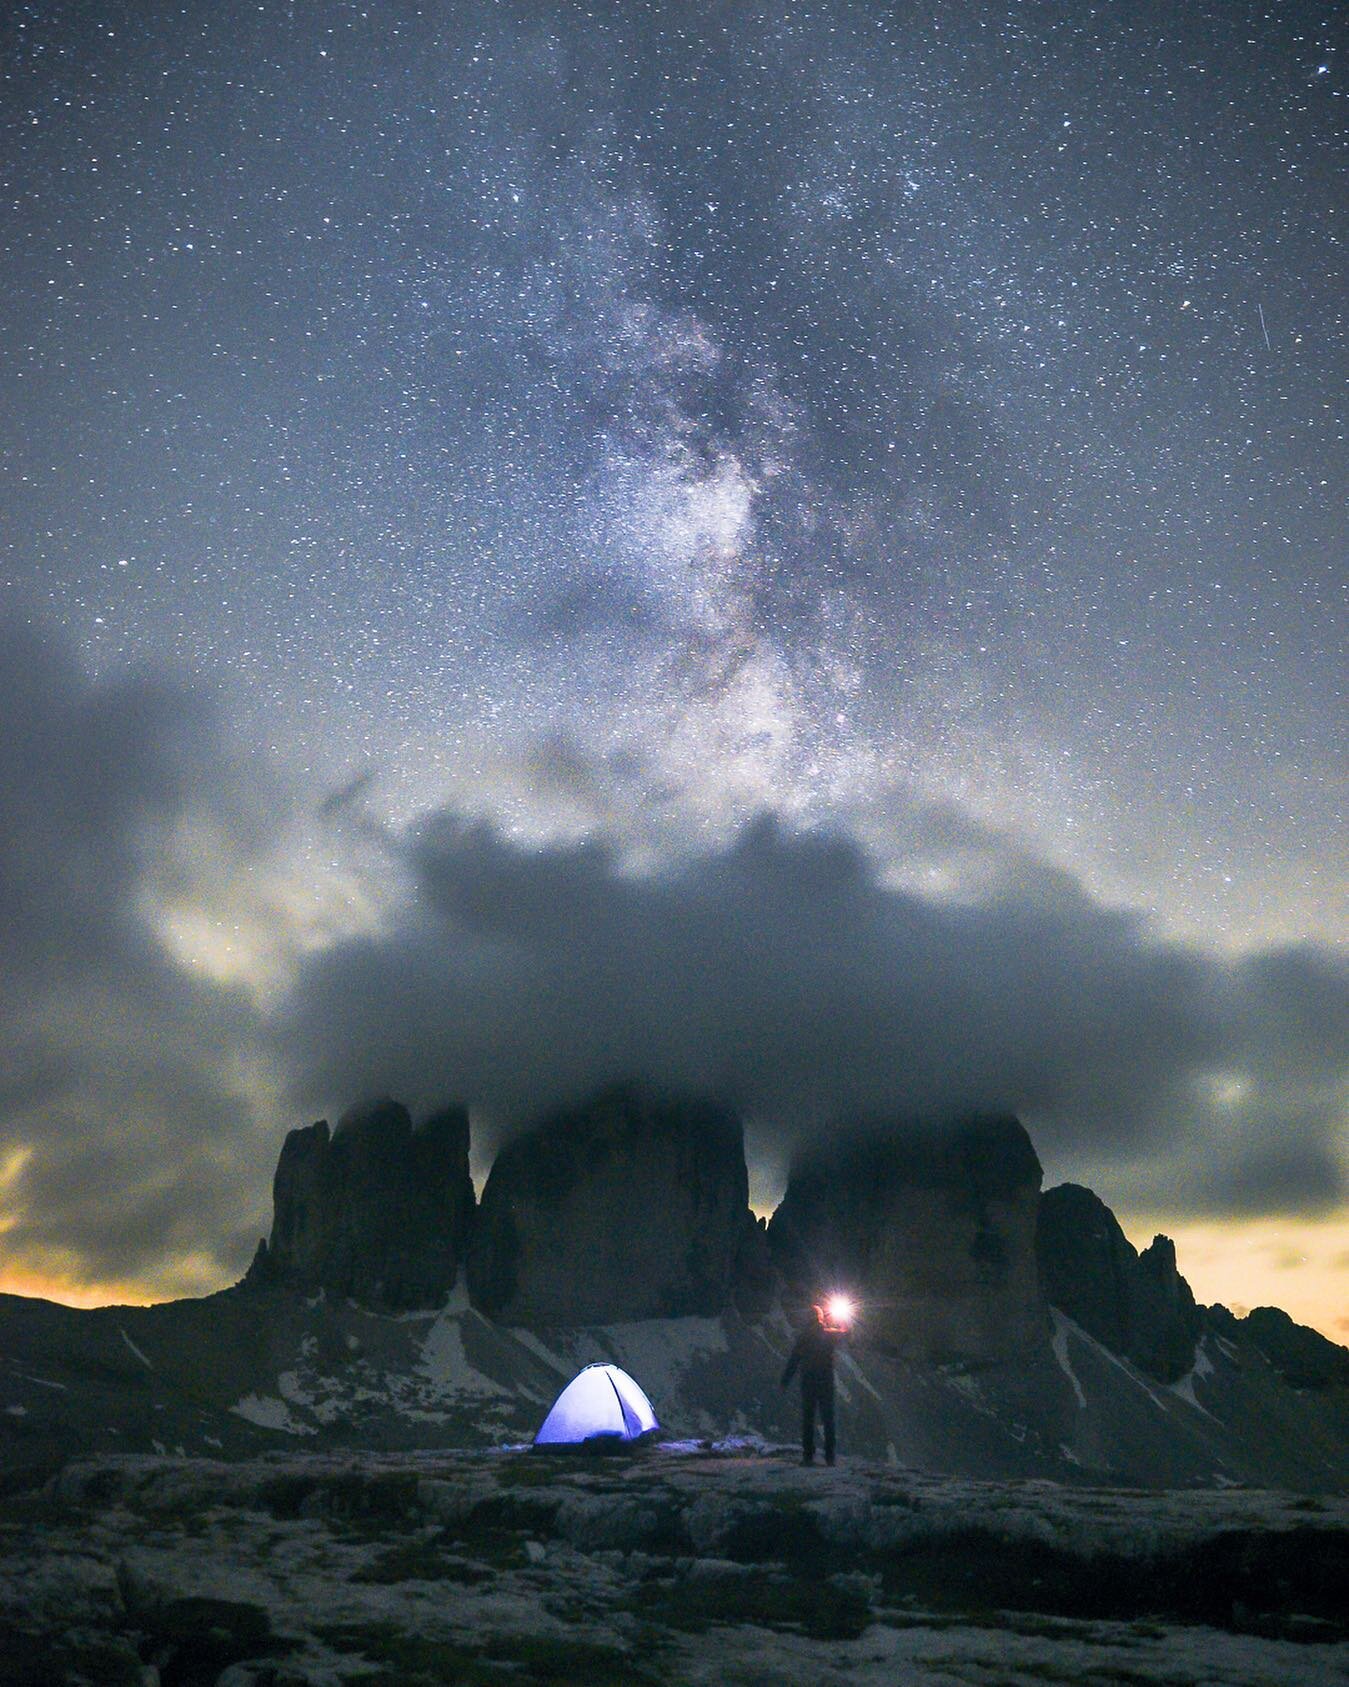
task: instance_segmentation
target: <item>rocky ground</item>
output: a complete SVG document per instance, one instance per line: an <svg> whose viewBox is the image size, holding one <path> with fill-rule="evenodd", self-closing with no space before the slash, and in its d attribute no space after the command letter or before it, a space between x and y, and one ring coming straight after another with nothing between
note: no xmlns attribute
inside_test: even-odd
<svg viewBox="0 0 1349 1687"><path fill-rule="evenodd" d="M871 1462L802 1470L787 1451L752 1445L680 1443L609 1457L500 1451L272 1454L234 1462L154 1456L101 1456L71 1463L43 1487L0 1500L0 1682L28 1687L85 1682L101 1687L255 1687L327 1683L843 1683L1157 1683L1159 1687L1318 1687L1349 1679L1349 1500L1239 1488L1175 1493L942 1478Z"/></svg>

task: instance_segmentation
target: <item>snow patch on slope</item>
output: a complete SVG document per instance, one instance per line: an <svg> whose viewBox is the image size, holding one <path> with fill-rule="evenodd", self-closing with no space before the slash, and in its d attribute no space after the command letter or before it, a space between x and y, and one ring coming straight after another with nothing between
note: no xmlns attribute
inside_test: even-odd
<svg viewBox="0 0 1349 1687"><path fill-rule="evenodd" d="M976 1378L966 1372L943 1366L938 1368L938 1373L944 1385L963 1398L970 1407L982 1416L1000 1421L998 1413L986 1398Z"/></svg>
<svg viewBox="0 0 1349 1687"><path fill-rule="evenodd" d="M533 1332L521 1327L511 1327L508 1332L509 1336L548 1367L569 1380L575 1374L575 1367L569 1365L541 1341Z"/></svg>
<svg viewBox="0 0 1349 1687"><path fill-rule="evenodd" d="M311 1435L318 1432L311 1426L301 1423L292 1416L284 1400L278 1397L249 1394L229 1408L232 1413L261 1427L294 1435Z"/></svg>
<svg viewBox="0 0 1349 1687"><path fill-rule="evenodd" d="M1092 1349L1113 1367L1121 1372L1144 1393L1161 1412L1167 1413L1169 1407L1155 1392L1143 1375L1132 1363L1116 1354L1070 1319L1055 1309L1055 1316L1063 1318L1066 1326L1080 1342Z"/></svg>
<svg viewBox="0 0 1349 1687"><path fill-rule="evenodd" d="M1194 1380L1197 1366L1169 1387L1172 1393L1187 1403L1206 1417L1213 1418L1213 1414L1208 1411L1197 1399L1194 1388Z"/></svg>
<svg viewBox="0 0 1349 1687"><path fill-rule="evenodd" d="M853 1355L845 1351L839 1354L839 1360L845 1372L856 1380L866 1392L879 1402L882 1401L882 1396L864 1374Z"/></svg>
<svg viewBox="0 0 1349 1687"><path fill-rule="evenodd" d="M21 1370L11 1363L10 1368L14 1376L32 1384L53 1390L64 1392L69 1392L68 1384L41 1378Z"/></svg>
<svg viewBox="0 0 1349 1687"><path fill-rule="evenodd" d="M1080 1409L1085 1409L1087 1405L1086 1397L1069 1358L1067 1338L1070 1321L1056 1308L1050 1308L1053 1325L1052 1348L1059 1366L1072 1385Z"/></svg>
<svg viewBox="0 0 1349 1687"><path fill-rule="evenodd" d="M118 1332L122 1340L135 1357L150 1370L154 1368L151 1362L144 1353L119 1326Z"/></svg>
<svg viewBox="0 0 1349 1687"><path fill-rule="evenodd" d="M473 1367L468 1359L462 1339L460 1315L448 1305L428 1332L423 1344L417 1372L426 1378L438 1393L468 1393L480 1396L505 1395L511 1392Z"/></svg>

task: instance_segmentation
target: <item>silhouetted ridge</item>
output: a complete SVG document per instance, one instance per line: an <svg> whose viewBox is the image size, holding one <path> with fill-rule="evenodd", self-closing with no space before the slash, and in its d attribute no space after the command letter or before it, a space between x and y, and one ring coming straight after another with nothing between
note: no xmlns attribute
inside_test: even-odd
<svg viewBox="0 0 1349 1687"><path fill-rule="evenodd" d="M496 1447L530 1438L562 1381L602 1356L640 1381L671 1438L756 1434L781 1443L797 1433L798 1403L779 1384L795 1316L823 1290L853 1290L862 1312L838 1367L845 1454L952 1475L1168 1487L1272 1483L1310 1493L1349 1489L1349 1353L1271 1308L1238 1319L1221 1307L1196 1310L1165 1237L1136 1255L1102 1201L1072 1185L1039 1196L1040 1165L1024 1129L1009 1115L924 1127L903 1120L823 1141L799 1158L769 1230L750 1216L740 1117L708 1097L624 1083L552 1112L501 1151L474 1217L465 1113L448 1109L415 1129L404 1107L383 1100L288 1135L276 1170L273 1231L243 1285L204 1299L87 1311L0 1295L0 1483L38 1484L74 1453L185 1450L214 1460L289 1444L301 1450ZM467 1250L471 1299L450 1291ZM310 1504L306 1475L286 1504Z"/></svg>
<svg viewBox="0 0 1349 1687"><path fill-rule="evenodd" d="M1295 1388L1317 1391L1338 1386L1349 1386L1349 1350L1331 1341L1315 1330L1298 1324L1283 1310L1272 1307L1256 1307L1243 1319L1237 1319L1223 1307L1207 1308L1208 1318L1225 1334L1253 1345L1289 1385Z"/></svg>

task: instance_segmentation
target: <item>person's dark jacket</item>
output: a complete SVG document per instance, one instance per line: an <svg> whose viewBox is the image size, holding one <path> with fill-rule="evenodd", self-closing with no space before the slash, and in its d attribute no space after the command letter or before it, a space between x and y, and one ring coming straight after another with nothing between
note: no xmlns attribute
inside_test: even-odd
<svg viewBox="0 0 1349 1687"><path fill-rule="evenodd" d="M799 1367L804 1385L832 1379L836 1351L844 1335L843 1330L830 1330L816 1321L804 1328L796 1340L781 1380L781 1386L786 1387Z"/></svg>

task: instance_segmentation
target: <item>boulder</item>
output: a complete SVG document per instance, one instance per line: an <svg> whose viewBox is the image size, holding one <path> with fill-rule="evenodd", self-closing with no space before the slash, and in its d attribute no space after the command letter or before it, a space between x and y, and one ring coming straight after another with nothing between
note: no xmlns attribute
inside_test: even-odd
<svg viewBox="0 0 1349 1687"><path fill-rule="evenodd" d="M468 1165L469 1123L462 1108L440 1111L414 1130L406 1109L386 1098L349 1111L331 1134L326 1120L287 1134L273 1182L274 1217L270 1242L261 1244L246 1281L318 1289L374 1307L398 1310L438 1306L453 1285L466 1250L475 1199Z"/></svg>
<svg viewBox="0 0 1349 1687"><path fill-rule="evenodd" d="M501 1322L531 1326L590 1324L721 1312L731 1303L750 1219L742 1123L735 1113L706 1098L622 1084L604 1090L578 1106L558 1110L501 1149L485 1186L468 1263L469 1292L477 1309Z"/></svg>
<svg viewBox="0 0 1349 1687"><path fill-rule="evenodd" d="M832 1288L846 1289L860 1298L865 1339L910 1360L975 1363L1008 1361L1046 1340L1046 1312L1039 1293L1035 1257L1036 1210L1042 1171L1028 1134L1015 1118L992 1115L937 1126L903 1121L847 1133L802 1155L793 1166L784 1198L768 1228L768 1240L791 1297L810 1300Z"/></svg>
<svg viewBox="0 0 1349 1687"><path fill-rule="evenodd" d="M1161 1382L1175 1382L1191 1368L1203 1320L1187 1283L1177 1270L1174 1244L1161 1235L1140 1255L1131 1245L1108 1206L1088 1188L1066 1183L1046 1192L1040 1203L1037 1248L1042 1285L1046 1298L1114 1353L1128 1358Z"/></svg>

